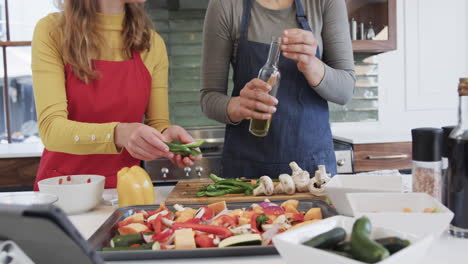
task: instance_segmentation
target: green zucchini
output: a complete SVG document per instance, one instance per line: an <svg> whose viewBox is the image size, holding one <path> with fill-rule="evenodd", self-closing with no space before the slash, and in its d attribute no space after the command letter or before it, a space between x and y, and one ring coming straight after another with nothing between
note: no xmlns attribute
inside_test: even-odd
<svg viewBox="0 0 468 264"><path fill-rule="evenodd" d="M326 249L325 251L329 252L330 253L336 254L341 256L353 259L353 256L349 253L347 252L334 250Z"/></svg>
<svg viewBox="0 0 468 264"><path fill-rule="evenodd" d="M122 235L118 236L112 238L110 242L111 247L127 247L133 244L139 244L144 243L144 241L141 234L130 234L126 235Z"/></svg>
<svg viewBox="0 0 468 264"><path fill-rule="evenodd" d="M160 249L160 245L158 241L157 243L156 241L154 242L143 244L137 247L105 247L101 250L104 251L124 251L143 250L158 250Z"/></svg>
<svg viewBox="0 0 468 264"><path fill-rule="evenodd" d="M351 255L358 260L368 263L375 263L380 261L386 258L390 255L388 250L384 247L378 243L370 239L371 227L371 223L367 217L363 216L354 222L351 238Z"/></svg>
<svg viewBox="0 0 468 264"><path fill-rule="evenodd" d="M390 253L391 254L393 254L410 245L410 241L408 240L404 240L398 237L385 237L387 238L376 239L375 241L385 247Z"/></svg>
<svg viewBox="0 0 468 264"><path fill-rule="evenodd" d="M262 238L260 234L243 234L241 235L237 235L229 237L223 240L219 243L218 247L223 248L228 247L239 246L260 245L262 244Z"/></svg>
<svg viewBox="0 0 468 264"><path fill-rule="evenodd" d="M347 241L344 241L340 243L334 248L335 251L346 252L348 253L351 252L351 243Z"/></svg>
<svg viewBox="0 0 468 264"><path fill-rule="evenodd" d="M346 236L346 231L342 228L340 226L322 234L318 235L307 241L303 243L304 245L317 248L324 249L332 249L336 247L339 243L345 240Z"/></svg>

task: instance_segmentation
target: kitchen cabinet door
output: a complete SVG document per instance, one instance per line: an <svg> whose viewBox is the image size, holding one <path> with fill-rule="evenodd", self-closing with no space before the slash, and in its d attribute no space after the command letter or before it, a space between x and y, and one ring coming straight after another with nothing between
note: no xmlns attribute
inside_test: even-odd
<svg viewBox="0 0 468 264"><path fill-rule="evenodd" d="M468 11L468 2L464 0L451 0L447 1L433 0L410 0L401 2L404 4L405 31L404 35L406 76L405 75L406 91L406 107L408 111L454 109L457 105L457 80L467 74L467 49L468 25L466 15Z"/></svg>

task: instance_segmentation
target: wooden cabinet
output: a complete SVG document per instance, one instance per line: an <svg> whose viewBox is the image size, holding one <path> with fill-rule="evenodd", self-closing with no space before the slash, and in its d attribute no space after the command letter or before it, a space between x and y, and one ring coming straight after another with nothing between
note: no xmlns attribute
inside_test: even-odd
<svg viewBox="0 0 468 264"><path fill-rule="evenodd" d="M8 190L13 188L17 189L28 190L28 189L32 190L40 160L40 156L36 158L10 158L0 159L0 189Z"/></svg>
<svg viewBox="0 0 468 264"><path fill-rule="evenodd" d="M348 9L348 16L350 20L354 18L359 23L364 23L366 34L369 28L369 24L371 21L376 35L379 36L377 40L362 40L358 38L358 40L353 40L353 51L356 53L380 53L397 49L397 31L396 0L346 0L346 4Z"/></svg>
<svg viewBox="0 0 468 264"><path fill-rule="evenodd" d="M402 170L412 169L412 142L400 142L398 143L387 143L365 144L357 144L353 146L354 154L354 168L355 172L361 172L377 170L391 170L395 169Z"/></svg>

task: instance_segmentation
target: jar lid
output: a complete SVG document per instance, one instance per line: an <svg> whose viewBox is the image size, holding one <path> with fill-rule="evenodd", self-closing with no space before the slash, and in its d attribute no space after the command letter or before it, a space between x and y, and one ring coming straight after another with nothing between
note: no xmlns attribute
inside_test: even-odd
<svg viewBox="0 0 468 264"><path fill-rule="evenodd" d="M449 153L448 146L449 140L448 142L449 136L450 134L455 127L456 126L444 126L443 128L442 126L443 132L443 142L442 153L442 157L449 157Z"/></svg>
<svg viewBox="0 0 468 264"><path fill-rule="evenodd" d="M439 128L417 128L412 130L412 160L417 161L429 162L436 161L440 161L442 157L442 148L443 134L443 130Z"/></svg>

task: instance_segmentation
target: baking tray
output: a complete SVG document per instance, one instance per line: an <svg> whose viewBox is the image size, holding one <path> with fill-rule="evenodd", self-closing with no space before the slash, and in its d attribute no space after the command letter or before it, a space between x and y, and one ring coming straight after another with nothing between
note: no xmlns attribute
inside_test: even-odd
<svg viewBox="0 0 468 264"><path fill-rule="evenodd" d="M117 226L118 222L129 216L138 210L155 210L159 208L159 205L143 205L139 206L131 206L117 209L97 230L88 240L90 246L98 252L104 260L110 261L127 260L169 259L182 258L199 258L216 257L266 255L279 254L274 246L246 246L223 248L201 248L186 250L177 249L152 251L151 250L117 251L102 251L102 247L108 247L110 239L117 234ZM317 207L321 208L323 217L326 218L336 215L338 213L325 202L320 200L306 199L299 200L298 211L306 211L310 208ZM227 209L235 209L248 208L253 202L239 202L231 203L227 202ZM200 206L204 206L207 204L190 204L189 206L195 208ZM279 203L284 202L284 200L272 200L272 202ZM169 209L173 210L173 205L168 205Z"/></svg>

